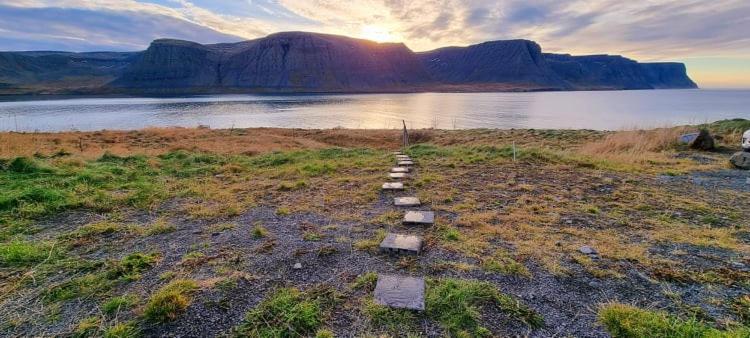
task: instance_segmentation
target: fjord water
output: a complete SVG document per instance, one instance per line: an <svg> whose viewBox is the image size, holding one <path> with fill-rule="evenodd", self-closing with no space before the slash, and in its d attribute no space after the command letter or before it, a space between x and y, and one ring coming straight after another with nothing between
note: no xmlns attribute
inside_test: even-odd
<svg viewBox="0 0 750 338"><path fill-rule="evenodd" d="M0 102L0 131L20 131L117 130L175 126L191 127L205 125L215 128L275 127L290 128L360 128L375 129L400 127L402 118L410 128L466 129L471 128L529 128L613 130L656 127L709 122L729 118L750 118L750 90L645 90L641 91L599 91L508 93L420 93L398 94L306 95L219 95L163 98L80 98Z"/></svg>

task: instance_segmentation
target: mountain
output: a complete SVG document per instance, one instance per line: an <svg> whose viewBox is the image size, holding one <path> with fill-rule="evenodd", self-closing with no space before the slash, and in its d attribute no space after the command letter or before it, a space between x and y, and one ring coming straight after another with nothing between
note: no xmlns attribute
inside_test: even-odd
<svg viewBox="0 0 750 338"><path fill-rule="evenodd" d="M27 93L51 93L56 92L85 93L99 90L122 74L125 68L132 63L133 59L138 53L107 52L79 53L38 51L40 52L0 52L0 93L22 94Z"/></svg>
<svg viewBox="0 0 750 338"><path fill-rule="evenodd" d="M175 40L157 40L116 80L111 83L111 87L151 91L160 90L167 91L189 89L198 91L218 89L233 91L325 92L374 91L406 89L430 82L429 75L411 50L401 43L381 43L333 35L289 32L270 35L265 38L234 44L205 45Z"/></svg>
<svg viewBox="0 0 750 338"><path fill-rule="evenodd" d="M650 89L673 88L697 88L696 84L687 76L685 66L680 63L639 63L635 61L621 56L609 55L572 56L568 54L543 54L553 71L566 81L574 89L580 90L593 89Z"/></svg>
<svg viewBox="0 0 750 338"><path fill-rule="evenodd" d="M427 52L418 53L418 57L428 70L432 78L440 82L452 84L475 84L502 83L558 90L567 88L567 84L551 68L541 51L541 47L536 42L525 40L508 40L506 41L492 41L466 47L446 47Z"/></svg>
<svg viewBox="0 0 750 338"><path fill-rule="evenodd" d="M607 55L574 56L565 54L546 54L536 42L525 40L492 41L464 47L450 47L416 53L401 43L381 43L335 35L300 32L284 32L257 39L235 43L205 44L169 39L154 40L145 51L128 53L0 52L0 94L39 93L74 93L173 94L243 92L358 92L576 90L627 89L695 88L682 63L641 63L621 56Z"/></svg>

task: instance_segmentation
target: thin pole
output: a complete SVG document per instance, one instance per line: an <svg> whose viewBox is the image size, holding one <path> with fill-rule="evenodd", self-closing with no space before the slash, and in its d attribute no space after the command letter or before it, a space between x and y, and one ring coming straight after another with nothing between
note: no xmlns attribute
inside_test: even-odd
<svg viewBox="0 0 750 338"><path fill-rule="evenodd" d="M409 138L407 128L405 122L405 120L402 120L403 126L403 147L404 149L408 147L409 145Z"/></svg>

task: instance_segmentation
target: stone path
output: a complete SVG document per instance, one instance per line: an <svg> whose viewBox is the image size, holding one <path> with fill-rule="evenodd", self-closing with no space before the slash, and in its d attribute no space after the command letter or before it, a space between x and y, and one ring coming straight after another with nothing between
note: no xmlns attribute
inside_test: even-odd
<svg viewBox="0 0 750 338"><path fill-rule="evenodd" d="M418 277L403 276L379 274L374 294L375 303L391 307L423 311L425 307L424 303L425 285L424 278ZM405 254L417 255L421 253L423 244L423 236L403 234L389 232L380 244L380 251L396 255ZM394 152L398 166L390 169L389 178L394 179L404 179L410 177L411 167L416 164L409 156L399 152ZM404 214L402 223L406 225L433 225L435 217L434 211L407 210ZM414 207L421 206L421 202L417 197L409 196L398 196L394 198L394 207ZM381 188L385 191L404 191L404 182L385 182Z"/></svg>

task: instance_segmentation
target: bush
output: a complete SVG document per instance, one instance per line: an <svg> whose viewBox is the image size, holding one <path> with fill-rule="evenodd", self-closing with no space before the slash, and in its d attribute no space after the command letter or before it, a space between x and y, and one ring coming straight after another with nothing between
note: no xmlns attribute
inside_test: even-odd
<svg viewBox="0 0 750 338"><path fill-rule="evenodd" d="M30 174L41 173L48 173L53 171L49 168L45 167L41 165L37 162L32 159L25 157L18 157L13 160L9 163L7 170L16 173Z"/></svg>

